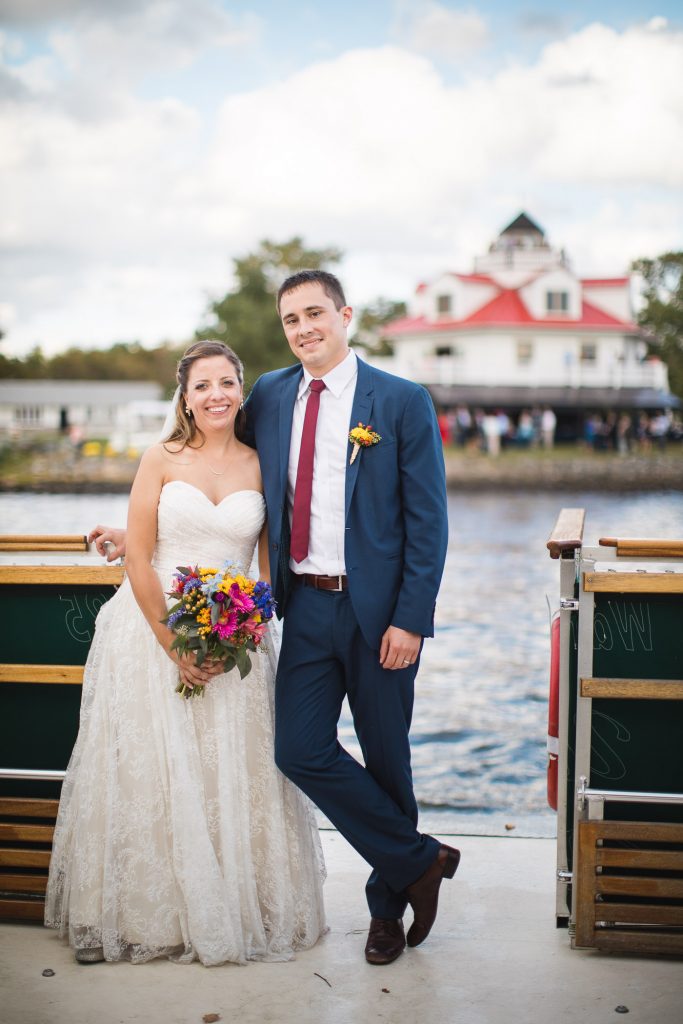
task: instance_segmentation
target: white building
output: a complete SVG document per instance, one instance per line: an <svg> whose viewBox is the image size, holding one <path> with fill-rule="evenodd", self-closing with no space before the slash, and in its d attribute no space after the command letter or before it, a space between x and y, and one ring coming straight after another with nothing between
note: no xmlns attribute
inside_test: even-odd
<svg viewBox="0 0 683 1024"><path fill-rule="evenodd" d="M144 448L158 437L171 402L161 401L162 389L157 383L141 381L43 380L38 379L6 380L0 380L0 435L16 437L42 433L73 432L85 439L101 438L110 440L120 451L130 446Z"/></svg>
<svg viewBox="0 0 683 1024"><path fill-rule="evenodd" d="M666 366L658 359L646 359L646 346L632 317L629 277L580 279L571 269L563 251L551 249L542 230L525 214L520 214L499 236L485 255L476 259L472 273L444 273L435 280L419 285L406 317L388 324L382 335L393 344L394 357L369 359L373 364L428 386L437 405L447 408L462 404L485 409L504 408L512 412L533 406L551 405L564 420L575 421L585 412L608 409L651 410L679 404L669 392Z"/></svg>

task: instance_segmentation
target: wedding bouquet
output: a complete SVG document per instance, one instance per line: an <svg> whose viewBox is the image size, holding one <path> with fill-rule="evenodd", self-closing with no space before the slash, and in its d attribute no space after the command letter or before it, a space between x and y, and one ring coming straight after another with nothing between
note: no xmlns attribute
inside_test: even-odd
<svg viewBox="0 0 683 1024"><path fill-rule="evenodd" d="M249 652L256 652L264 636L268 621L273 617L275 604L269 584L263 581L255 581L243 575L233 565L227 564L221 569L198 567L178 567L173 579L172 589L166 593L177 600L163 620L176 636L170 648L182 653L196 652L196 663L200 665L208 658L222 662L225 673L236 666L242 679L252 670ZM186 698L204 693L204 686L190 687L181 680L176 691Z"/></svg>

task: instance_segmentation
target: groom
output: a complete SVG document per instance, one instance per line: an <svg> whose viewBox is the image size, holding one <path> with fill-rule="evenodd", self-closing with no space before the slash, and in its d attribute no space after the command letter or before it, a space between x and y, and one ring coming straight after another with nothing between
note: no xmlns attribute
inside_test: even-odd
<svg viewBox="0 0 683 1024"><path fill-rule="evenodd" d="M431 399L422 387L367 366L349 348L346 335L352 315L338 279L328 272L304 270L286 279L278 293L278 310L289 345L300 364L266 374L257 380L247 402L248 440L258 449L267 507L272 586L285 621L276 685L275 756L279 769L310 797L373 868L365 890L372 919L365 954L369 964L389 964L406 947L402 918L408 903L414 912L407 943L415 947L426 938L436 917L440 881L454 876L460 852L416 831L417 807L412 786L409 739L415 680L423 638L433 635L433 614L447 547L447 514L442 446ZM357 763L337 741L337 722L346 695L366 766ZM355 451L348 432L360 424L367 445Z"/></svg>

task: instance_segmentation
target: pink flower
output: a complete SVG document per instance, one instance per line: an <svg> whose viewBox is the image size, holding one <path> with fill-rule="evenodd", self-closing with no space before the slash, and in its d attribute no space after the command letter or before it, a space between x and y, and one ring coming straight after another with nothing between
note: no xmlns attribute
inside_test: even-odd
<svg viewBox="0 0 683 1024"><path fill-rule="evenodd" d="M255 605L251 597L250 597L242 591L236 582L230 588L230 594L232 601L232 606L234 609L248 613L254 609Z"/></svg>
<svg viewBox="0 0 683 1024"><path fill-rule="evenodd" d="M238 625L238 617L236 611L230 609L224 620L216 623L213 628L213 632L217 634L222 639L227 639L235 633Z"/></svg>
<svg viewBox="0 0 683 1024"><path fill-rule="evenodd" d="M258 643L264 636L266 629L266 623L262 622L255 622L251 616L247 621L245 621L242 627L248 635L252 637Z"/></svg>

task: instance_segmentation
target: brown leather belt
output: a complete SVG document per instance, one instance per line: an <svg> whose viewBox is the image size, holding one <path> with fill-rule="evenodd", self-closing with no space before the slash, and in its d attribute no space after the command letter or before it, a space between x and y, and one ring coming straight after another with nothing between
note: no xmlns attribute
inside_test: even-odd
<svg viewBox="0 0 683 1024"><path fill-rule="evenodd" d="M293 580L296 584L313 587L314 589L330 591L341 591L347 589L348 583L347 575L332 575L300 574L292 573Z"/></svg>

